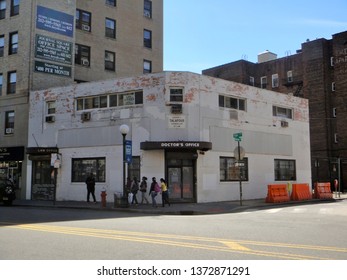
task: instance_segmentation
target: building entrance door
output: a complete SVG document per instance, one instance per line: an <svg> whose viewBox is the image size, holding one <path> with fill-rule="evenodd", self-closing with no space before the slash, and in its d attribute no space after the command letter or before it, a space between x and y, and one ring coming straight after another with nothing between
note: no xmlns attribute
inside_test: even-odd
<svg viewBox="0 0 347 280"><path fill-rule="evenodd" d="M54 170L51 166L50 160L33 160L32 183L32 200L44 200L53 201L55 193L54 174Z"/></svg>
<svg viewBox="0 0 347 280"><path fill-rule="evenodd" d="M196 159L192 157L192 153L167 153L167 173L168 185L170 193L170 200L180 202L196 202L195 175L195 167Z"/></svg>

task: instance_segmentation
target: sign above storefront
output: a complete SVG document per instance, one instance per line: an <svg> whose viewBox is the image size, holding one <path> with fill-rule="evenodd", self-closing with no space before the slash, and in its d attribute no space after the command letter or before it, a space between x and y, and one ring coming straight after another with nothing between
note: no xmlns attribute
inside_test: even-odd
<svg viewBox="0 0 347 280"><path fill-rule="evenodd" d="M44 154L52 154L59 153L59 149L56 147L29 147L26 149L26 153L29 154L43 155Z"/></svg>
<svg viewBox="0 0 347 280"><path fill-rule="evenodd" d="M200 150L204 151L211 150L212 148L212 143L210 142L190 141L172 141L156 142L152 142L148 141L146 142L142 142L139 147L143 150L148 150L169 149L190 150Z"/></svg>
<svg viewBox="0 0 347 280"><path fill-rule="evenodd" d="M24 146L19 146L21 147L0 147L0 161L23 161L24 159Z"/></svg>

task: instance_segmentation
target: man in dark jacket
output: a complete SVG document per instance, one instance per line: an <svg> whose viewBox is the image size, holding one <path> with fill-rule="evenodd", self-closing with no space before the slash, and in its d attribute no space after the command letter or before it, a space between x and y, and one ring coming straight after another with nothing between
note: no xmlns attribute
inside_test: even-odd
<svg viewBox="0 0 347 280"><path fill-rule="evenodd" d="M96 203L95 192L95 179L92 172L91 174L90 172L90 176L86 178L87 192L87 201L89 204L90 200L90 194L92 195L94 202L95 203Z"/></svg>

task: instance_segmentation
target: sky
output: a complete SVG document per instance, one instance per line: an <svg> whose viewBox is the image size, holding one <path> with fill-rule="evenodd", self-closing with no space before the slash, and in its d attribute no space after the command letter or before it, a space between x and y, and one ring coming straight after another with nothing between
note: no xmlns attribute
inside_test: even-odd
<svg viewBox="0 0 347 280"><path fill-rule="evenodd" d="M241 0L164 0L164 71L188 71L201 74L201 70L243 59L256 63L258 54L267 50L277 54L279 58L295 54L306 40L314 40L318 38L331 39L333 34L347 31L347 0Z"/></svg>

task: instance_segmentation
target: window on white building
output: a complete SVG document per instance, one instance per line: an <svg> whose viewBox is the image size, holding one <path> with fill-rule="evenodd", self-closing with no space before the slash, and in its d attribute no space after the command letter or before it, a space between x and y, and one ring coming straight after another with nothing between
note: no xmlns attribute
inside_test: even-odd
<svg viewBox="0 0 347 280"><path fill-rule="evenodd" d="M292 119L293 114L293 110L289 108L279 107L277 106L273 106L273 116L286 118L291 119Z"/></svg>
<svg viewBox="0 0 347 280"><path fill-rule="evenodd" d="M183 88L170 88L170 101L173 102L183 102Z"/></svg>
<svg viewBox="0 0 347 280"><path fill-rule="evenodd" d="M233 157L220 157L220 180L221 182L226 181L239 181L240 179L240 173L241 175L241 180L244 181L248 181L248 158L244 158L243 160L239 162Z"/></svg>
<svg viewBox="0 0 347 280"><path fill-rule="evenodd" d="M84 183L87 177L92 173L93 173L96 182L105 182L106 180L106 158L76 158L72 159L72 175L71 173L72 182L79 182Z"/></svg>
<svg viewBox="0 0 347 280"><path fill-rule="evenodd" d="M50 115L55 114L56 110L56 101L47 101L47 115Z"/></svg>
<svg viewBox="0 0 347 280"><path fill-rule="evenodd" d="M219 107L225 108L229 108L244 111L246 111L246 101L247 100L234 97L219 95Z"/></svg>
<svg viewBox="0 0 347 280"><path fill-rule="evenodd" d="M123 106L131 106L143 104L143 91L134 91L136 92L115 93L107 94L109 95L94 96L79 98L77 100L77 111L85 110L114 107Z"/></svg>
<svg viewBox="0 0 347 280"><path fill-rule="evenodd" d="M275 181L292 181L296 180L296 164L295 160L280 159L276 159L275 158L274 163Z"/></svg>

